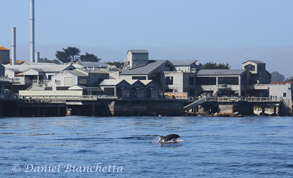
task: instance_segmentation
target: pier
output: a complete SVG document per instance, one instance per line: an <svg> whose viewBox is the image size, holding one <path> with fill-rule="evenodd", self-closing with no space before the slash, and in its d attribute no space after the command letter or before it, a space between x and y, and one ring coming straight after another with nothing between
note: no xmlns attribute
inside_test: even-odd
<svg viewBox="0 0 293 178"><path fill-rule="evenodd" d="M185 115L186 112L190 113L229 114L237 113L243 115L254 115L254 109L257 108L264 114L266 108L272 108L273 112L273 115L291 115L291 111L282 98L272 97L200 97L192 101L186 100L170 99L150 100L146 99L142 100L134 99L123 100L113 96L99 95L101 96L95 95L73 96L69 95L49 96L34 95L30 96L23 96L11 95L7 96L1 95L0 100L0 115L10 117L17 116L26 117L37 116L35 117L50 116L62 116L71 115L94 116L137 116L142 115L159 116L157 115L174 116Z"/></svg>
<svg viewBox="0 0 293 178"><path fill-rule="evenodd" d="M264 114L265 110L265 108L273 108L273 115L291 115L292 111L291 110L286 104L282 98L272 97L200 97L202 98L198 98L184 107L184 110L187 111L191 110L191 112L207 112L212 114L213 113L234 113L236 112L245 115L254 115L254 108L256 107L261 108L262 112L260 113ZM199 107L201 107L202 111L199 110Z"/></svg>

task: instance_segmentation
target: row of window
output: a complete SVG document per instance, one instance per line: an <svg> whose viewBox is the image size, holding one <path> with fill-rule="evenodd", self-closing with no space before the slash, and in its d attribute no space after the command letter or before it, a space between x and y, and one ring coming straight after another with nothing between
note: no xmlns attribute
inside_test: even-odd
<svg viewBox="0 0 293 178"><path fill-rule="evenodd" d="M239 83L238 77L219 77L218 80L218 84L236 85L240 84ZM201 85L216 85L216 77L201 77L197 78L197 83ZM166 76L166 85L172 85L174 84L172 76L168 76L167 78ZM146 77L140 76L133 76L132 79L135 80L146 80ZM195 85L195 77L189 77L189 85Z"/></svg>
<svg viewBox="0 0 293 178"><path fill-rule="evenodd" d="M238 85L239 83L238 77L219 77L218 80L218 84L234 85ZM216 85L216 77L201 77L197 78L197 83L201 85Z"/></svg>

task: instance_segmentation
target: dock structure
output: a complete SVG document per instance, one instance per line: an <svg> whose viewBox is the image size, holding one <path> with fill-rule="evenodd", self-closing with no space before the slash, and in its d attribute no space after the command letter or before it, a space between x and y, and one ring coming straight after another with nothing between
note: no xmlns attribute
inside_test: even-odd
<svg viewBox="0 0 293 178"><path fill-rule="evenodd" d="M265 108L273 108L273 115L290 115L292 111L291 110L286 104L282 98L272 97L203 97L197 99L185 106L184 105L184 110L187 111L191 109L192 109L193 112L198 110L199 106L203 108L204 112L216 113L220 112L225 113L232 113L236 112L245 115L253 115L254 111L254 107L256 107L261 108L262 112L260 113L264 114L265 110ZM278 109L278 114L277 112Z"/></svg>
<svg viewBox="0 0 293 178"><path fill-rule="evenodd" d="M147 99L149 100L141 99L120 99L116 97L110 96L87 95L83 96L72 96L68 95L60 96L42 96L35 95L33 96L17 96L14 98L10 98L4 101L0 100L0 116L23 117L23 116L28 117L59 116L73 115L90 116L156 116L160 115L165 116L180 116L184 115L183 106L187 104L187 100L177 100L163 99L159 100Z"/></svg>

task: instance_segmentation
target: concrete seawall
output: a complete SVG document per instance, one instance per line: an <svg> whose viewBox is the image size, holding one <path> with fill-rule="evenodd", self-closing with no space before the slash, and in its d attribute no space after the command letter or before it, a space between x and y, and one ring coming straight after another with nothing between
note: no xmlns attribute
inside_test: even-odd
<svg viewBox="0 0 293 178"><path fill-rule="evenodd" d="M130 100L106 100L90 102L83 103L78 105L62 103L55 103L33 102L31 101L29 102L21 100L7 101L0 100L0 116L5 117L35 117L58 116L74 115L87 116L156 116L160 115L165 116L178 116L186 114L183 109L183 105L187 102L178 100L156 100L152 101Z"/></svg>

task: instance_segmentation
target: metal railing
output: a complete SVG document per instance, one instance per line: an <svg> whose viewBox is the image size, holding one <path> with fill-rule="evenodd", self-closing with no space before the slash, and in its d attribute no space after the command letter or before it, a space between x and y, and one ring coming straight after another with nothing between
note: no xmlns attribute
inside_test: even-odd
<svg viewBox="0 0 293 178"><path fill-rule="evenodd" d="M19 98L26 99L30 99L47 100L89 100L106 99L116 99L118 98L114 96L96 95L83 95L79 96L75 95L42 95L20 95Z"/></svg>
<svg viewBox="0 0 293 178"><path fill-rule="evenodd" d="M5 94L1 94L0 97L0 99L10 100L14 100L19 98L19 96L14 94L10 94L6 95Z"/></svg>
<svg viewBox="0 0 293 178"><path fill-rule="evenodd" d="M275 101L279 102L282 101L282 98L276 97L245 97L244 100L250 102L277 102Z"/></svg>
<svg viewBox="0 0 293 178"><path fill-rule="evenodd" d="M241 98L239 97L206 97L205 100L205 102L236 102L241 101Z"/></svg>
<svg viewBox="0 0 293 178"><path fill-rule="evenodd" d="M278 102L282 101L282 98L274 97L206 97L205 102L237 102L241 101L254 102Z"/></svg>

